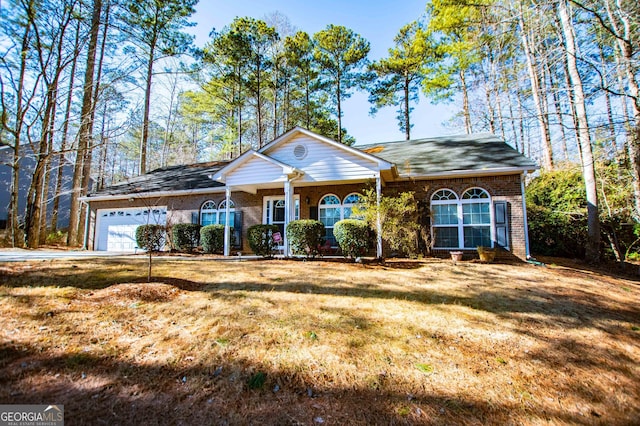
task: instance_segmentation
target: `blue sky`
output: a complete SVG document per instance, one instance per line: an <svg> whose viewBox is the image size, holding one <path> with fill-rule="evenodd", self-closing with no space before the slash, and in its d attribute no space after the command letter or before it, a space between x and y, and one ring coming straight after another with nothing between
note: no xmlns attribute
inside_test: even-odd
<svg viewBox="0 0 640 426"><path fill-rule="evenodd" d="M308 1L300 0L200 0L193 19L198 25L192 30L196 36L196 44L202 46L208 39L208 35L213 28L219 30L231 23L235 17L248 16L259 19L276 12L286 16L297 29L305 31L311 35L325 28L328 24L342 25L351 29L368 40L371 45L369 60L375 60L386 56L396 34L402 26L420 17L425 9L426 0L403 0L396 2L377 0L341 0ZM398 129L395 108L386 108L378 112L374 118L369 115L368 93L356 92L344 104L343 126L356 138L357 144L363 144L404 139L404 133ZM422 97L412 113L412 138L428 137L456 133L464 133L461 129L448 128L442 126L455 112L455 105L432 105Z"/></svg>

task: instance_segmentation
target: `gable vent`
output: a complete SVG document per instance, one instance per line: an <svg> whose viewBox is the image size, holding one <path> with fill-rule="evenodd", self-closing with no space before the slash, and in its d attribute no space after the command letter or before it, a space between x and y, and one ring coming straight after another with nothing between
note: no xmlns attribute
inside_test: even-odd
<svg viewBox="0 0 640 426"><path fill-rule="evenodd" d="M297 145L296 145L293 151L294 155L296 159L301 160L305 158L308 152L306 146L302 145L303 144L299 144Z"/></svg>

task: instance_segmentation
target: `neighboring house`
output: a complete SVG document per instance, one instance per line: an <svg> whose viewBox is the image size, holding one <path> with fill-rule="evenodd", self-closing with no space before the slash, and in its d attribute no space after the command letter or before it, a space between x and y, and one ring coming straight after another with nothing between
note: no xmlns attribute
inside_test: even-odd
<svg viewBox="0 0 640 426"><path fill-rule="evenodd" d="M470 135L424 139L350 147L301 128L295 128L258 150L249 150L233 161L181 166L158 170L91 194L83 200L90 202L91 224L88 236L91 247L97 250L135 250L134 233L138 224L217 223L233 226L238 248L224 247L227 255L241 249L247 253L246 229L255 224L277 224L283 231L290 220L311 218L321 220L325 225L327 239L333 242L333 226L339 220L349 217L364 188L373 186L382 196L413 190L416 199L429 207L430 215L423 225L431 230L434 252L447 253L452 250L475 250L477 246L502 246L506 252L521 259L528 257L527 230L524 195L524 176L538 168L535 164L493 135ZM379 239L376 253L382 256L383 244ZM286 234L283 249L288 254Z"/></svg>
<svg viewBox="0 0 640 426"><path fill-rule="evenodd" d="M11 195L13 151L11 147L0 147L0 229L5 229L7 225ZM24 217L27 198L36 164L35 155L29 147L23 146L20 151L19 170L19 179L18 210L21 221ZM70 201L70 195L72 186L73 164L64 159L63 166L61 195L59 201L57 224L57 229L66 229L69 223ZM47 224L51 225L52 210L56 188L57 173L60 156L52 157L47 200Z"/></svg>

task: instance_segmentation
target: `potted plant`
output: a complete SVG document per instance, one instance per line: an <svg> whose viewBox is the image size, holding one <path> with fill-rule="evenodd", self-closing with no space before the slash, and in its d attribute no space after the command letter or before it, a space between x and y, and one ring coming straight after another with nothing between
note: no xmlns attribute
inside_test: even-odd
<svg viewBox="0 0 640 426"><path fill-rule="evenodd" d="M453 263L455 263L463 260L463 252L461 251L451 251L450 253Z"/></svg>
<svg viewBox="0 0 640 426"><path fill-rule="evenodd" d="M479 246L478 245L477 250L477 251L482 262L492 262L495 258L495 256L496 252L494 248Z"/></svg>

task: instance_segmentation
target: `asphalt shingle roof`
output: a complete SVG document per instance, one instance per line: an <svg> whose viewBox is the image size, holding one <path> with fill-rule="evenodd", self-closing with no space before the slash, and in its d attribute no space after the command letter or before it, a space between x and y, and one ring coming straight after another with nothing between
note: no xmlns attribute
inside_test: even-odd
<svg viewBox="0 0 640 426"><path fill-rule="evenodd" d="M507 144L503 140L492 134L473 134L469 135L450 136L374 144L355 147L390 162L395 164L401 176L411 175L416 176L445 172L486 170L512 167L536 169L537 165L532 161Z"/></svg>
<svg viewBox="0 0 640 426"><path fill-rule="evenodd" d="M209 188L216 187L223 187L224 184L214 181L209 177L229 163L227 162L212 162L208 163L198 163L190 165L185 165L173 166L152 171L146 174L135 177L90 194L94 196L132 194L167 191L174 191Z"/></svg>
<svg viewBox="0 0 640 426"><path fill-rule="evenodd" d="M476 134L473 135L450 136L373 144L353 147L392 163L395 164L400 176L416 176L459 171L474 171L509 168L521 168L533 170L538 167L535 163L494 135L490 134ZM167 167L153 171L92 193L90 196L120 195L168 191L179 191L219 187L225 186L221 183L214 181L209 177L230 163L225 161Z"/></svg>

